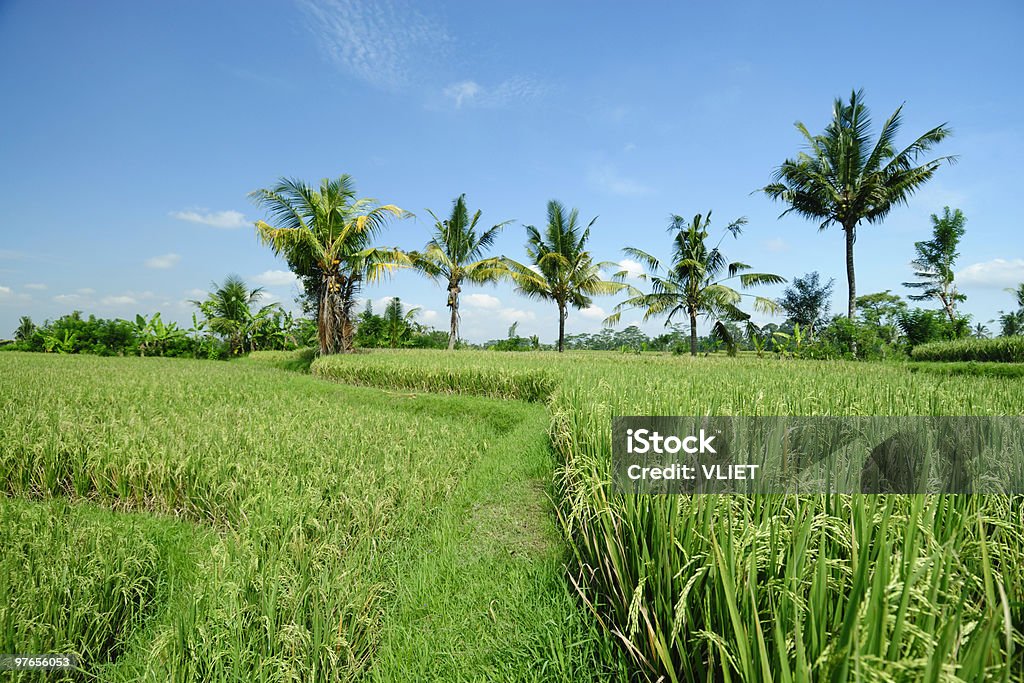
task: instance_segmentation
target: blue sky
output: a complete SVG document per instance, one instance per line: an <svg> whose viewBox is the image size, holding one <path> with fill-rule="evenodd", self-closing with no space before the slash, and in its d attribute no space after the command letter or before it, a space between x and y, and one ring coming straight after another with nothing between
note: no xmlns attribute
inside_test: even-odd
<svg viewBox="0 0 1024 683"><path fill-rule="evenodd" d="M1013 303L1002 289L1024 279L1024 241L1019 209L1022 141L1019 36L1024 30L1024 6L1018 3L886 3L352 2L345 0L286 2L64 3L0 1L0 315L0 337L9 335L21 314L40 321L77 309L111 318L161 310L166 318L189 321L192 298L229 273L237 273L289 306L296 292L281 261L256 242L251 222L262 216L245 195L286 175L309 180L351 173L361 195L397 204L419 216L389 227L381 243L408 248L422 247L432 226L426 208L442 214L461 192L490 224L513 218L495 251L522 258L525 224L542 224L548 198L579 208L585 220L597 215L591 249L599 260L621 260L625 244L665 255L668 215L712 211L718 227L741 215L750 221L741 239L727 242L727 255L789 278L814 270L836 279L833 311L842 311L846 288L841 231L816 232L816 227L752 192L770 181L773 168L800 149L796 119L817 133L828 121L832 99L862 87L877 122L905 101L903 141L945 121L955 133L937 152L961 157L881 225L861 229L856 248L859 294L889 289L904 295L914 241L930 236L929 214L957 206L969 217L959 266L966 311L983 323ZM463 334L473 342L503 336L510 323L549 342L557 335L555 307L518 296L507 286L465 290ZM445 327L444 290L407 271L364 292L372 300L394 295L423 308L420 321ZM568 332L596 331L616 300L604 298L590 311L569 313Z"/></svg>

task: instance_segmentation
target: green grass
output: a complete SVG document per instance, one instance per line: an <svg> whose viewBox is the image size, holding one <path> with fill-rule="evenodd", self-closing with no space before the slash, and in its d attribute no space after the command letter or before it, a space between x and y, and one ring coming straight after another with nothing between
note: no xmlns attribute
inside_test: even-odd
<svg viewBox="0 0 1024 683"><path fill-rule="evenodd" d="M922 372L941 375L961 375L1008 378L1019 378L1024 377L1024 363L976 362L972 361L962 362L949 361L951 362L913 362L907 365L911 372Z"/></svg>
<svg viewBox="0 0 1024 683"><path fill-rule="evenodd" d="M610 486L610 421L614 415L1019 415L1024 394L1020 384L989 377L947 377L913 374L902 365L602 354L454 354L417 352L330 359L334 367L358 363L362 377L413 384L445 368L494 366L495 372L512 373L542 366L559 382L549 402L553 417L550 433L559 461L556 501L571 551L570 578L610 641L623 644L638 671L651 679L682 680L1024 680L1024 512L1021 497L897 496L636 498L614 494ZM486 377L466 388L488 393Z"/></svg>
<svg viewBox="0 0 1024 683"><path fill-rule="evenodd" d="M82 680L409 680L401 673L414 663L431 680L574 680L614 669L615 663L599 650L599 638L563 582L557 528L543 501L552 463L542 432L547 420L542 407L483 399L402 394L338 385L252 363L220 363L163 359L60 357L11 353L0 359L0 468L8 498L3 511L5 556L17 551L24 512L63 504L69 524L88 509L104 513L76 531L50 523L50 540L72 533L96 537L95 545L53 556L53 570L41 584L36 563L5 562L2 602L19 606L1 613L9 651L82 652L87 667ZM63 627L53 602L78 582L105 581L112 583L76 592L77 613L117 614L96 627L76 616ZM156 532L163 528L197 530L187 560L166 560ZM133 520L144 520L131 538L141 538L137 556L116 537ZM171 566L184 566L193 579L173 582ZM32 557L42 558L48 537L42 534ZM519 540L517 552L509 552L509 538ZM563 653L565 638L576 646ZM538 670L538 658L552 663Z"/></svg>
<svg viewBox="0 0 1024 683"><path fill-rule="evenodd" d="M0 395L15 397L0 412L0 460L9 496L46 502L56 497L130 514L144 512L207 529L217 540L195 570L204 580L145 612L144 626L124 636L126 651L100 678L256 679L449 680L588 680L601 678L679 681L1024 681L1024 498L1003 496L892 496L632 497L615 493L610 486L611 417L623 415L1015 415L1024 407L1024 387L1003 377L942 375L911 371L906 365L608 353L516 353L407 351L358 354L313 361L313 378L262 366L296 361L271 357L224 364L147 359L52 358L5 354ZM386 388L383 392L319 381L316 376ZM566 555L549 512L551 495ZM534 404L478 397L522 398Z"/></svg>
<svg viewBox="0 0 1024 683"><path fill-rule="evenodd" d="M912 349L911 354L912 359L918 361L930 361L951 362L964 361L1018 363L1024 363L1024 336L991 338L989 339L962 339L953 341L935 342L920 345Z"/></svg>

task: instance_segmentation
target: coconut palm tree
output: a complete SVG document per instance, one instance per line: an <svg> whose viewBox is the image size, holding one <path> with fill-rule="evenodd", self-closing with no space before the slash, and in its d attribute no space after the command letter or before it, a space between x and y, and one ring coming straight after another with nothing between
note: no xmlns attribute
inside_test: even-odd
<svg viewBox="0 0 1024 683"><path fill-rule="evenodd" d="M498 234L510 221L497 224L477 234L476 227L481 217L481 211L476 211L470 219L464 193L455 200L449 217L443 221L430 211L435 221L434 231L423 253L414 252L409 255L414 267L435 281L444 280L447 285L447 306L450 310L450 325L448 349L453 350L458 337L459 313L459 297L463 283L480 284L497 281L501 260L497 257L483 258L484 254L493 244Z"/></svg>
<svg viewBox="0 0 1024 683"><path fill-rule="evenodd" d="M806 141L807 149L792 159L788 159L775 171L773 182L761 189L766 195L789 205L782 215L792 212L818 222L820 232L835 224L842 228L845 238L848 291L848 318L853 319L856 308L856 288L854 262L854 247L858 226L864 221L873 224L881 222L895 206L907 204L911 195L926 183L943 163L956 161L954 156L942 156L918 165L918 159L951 134L951 130L944 124L929 130L903 149L896 149L895 139L900 129L902 104L883 124L877 139L872 143L870 134L871 122L862 91L852 92L848 103L836 98L833 108L833 119L821 135L811 135L803 123L794 124Z"/></svg>
<svg viewBox="0 0 1024 683"><path fill-rule="evenodd" d="M228 343L232 355L248 352L253 333L258 330L263 320L281 308L277 303L264 306L254 313L252 309L265 295L262 288L249 289L245 282L237 275L228 275L222 284L212 283L212 289L204 301L195 300L191 301L205 317L207 326L210 331L224 338Z"/></svg>
<svg viewBox="0 0 1024 683"><path fill-rule="evenodd" d="M36 331L37 327L29 316L21 316L19 319L19 324L14 334L14 339L17 341L28 341Z"/></svg>
<svg viewBox="0 0 1024 683"><path fill-rule="evenodd" d="M381 248L373 246L373 240L392 217L404 218L412 215L393 205L379 205L372 199L356 198L353 179L347 174L335 179L323 179L318 190L298 180L281 178L275 187L253 191L250 196L256 204L267 211L274 225L261 220L256 222L256 230L261 241L272 248L276 254L285 256L291 268L307 284L307 292L316 297L318 341L321 355L352 351L354 334L353 313L359 291L364 282L375 282L402 265L409 265L409 258L397 248Z"/></svg>
<svg viewBox="0 0 1024 683"><path fill-rule="evenodd" d="M613 294L621 290L625 284L602 280L601 269L612 264L595 262L585 247L596 217L584 228L580 225L577 208L569 211L558 201L552 200L547 203L548 221L544 234L534 226L526 226L528 238L526 248L531 265L525 265L510 259L505 259L502 275L509 277L515 284L519 293L535 299L555 301L559 315L558 352L564 351L565 324L569 306L579 309L588 308L592 302L591 296Z"/></svg>
<svg viewBox="0 0 1024 683"><path fill-rule="evenodd" d="M778 275L767 273L749 273L751 266L740 262L729 262L719 246L726 235L739 236L747 219L741 217L727 226L717 244L709 248L707 243L711 216L709 211L706 217L698 213L691 222L678 215L672 215L669 230L674 232L671 262L664 264L650 253L628 246L623 252L645 265L648 272L641 275L640 279L651 282L651 292L645 293L631 285L627 287L630 297L615 307L614 312L605 322L610 325L619 322L622 311L637 308L644 310L644 320L667 314L666 326L670 325L674 316L681 313L688 314L690 326L690 350L692 357L697 355L697 317L705 316L712 321L712 334L734 351L736 341L728 323L747 322L751 317L737 307L744 296L752 296L754 309L772 314L781 309L773 299L744 294L734 289L729 282L737 279L741 288L759 285L784 283L785 279ZM615 274L620 280L627 275L625 271Z"/></svg>

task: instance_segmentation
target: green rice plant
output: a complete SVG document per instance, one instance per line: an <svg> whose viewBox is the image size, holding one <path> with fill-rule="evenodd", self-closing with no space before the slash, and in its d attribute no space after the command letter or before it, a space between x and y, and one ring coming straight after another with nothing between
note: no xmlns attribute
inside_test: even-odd
<svg viewBox="0 0 1024 683"><path fill-rule="evenodd" d="M1024 335L989 339L978 339L972 338L938 342L931 342L914 347L911 352L911 357L917 361L964 361L1018 363L1024 363Z"/></svg>

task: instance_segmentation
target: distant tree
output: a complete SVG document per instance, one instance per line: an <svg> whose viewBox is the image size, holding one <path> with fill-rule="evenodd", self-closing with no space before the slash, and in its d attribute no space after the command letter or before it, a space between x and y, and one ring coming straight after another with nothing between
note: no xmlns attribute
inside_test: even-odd
<svg viewBox="0 0 1024 683"><path fill-rule="evenodd" d="M291 269L302 278L307 291L317 297L317 324L320 354L348 352L353 348L354 329L353 312L362 283L377 281L398 267L409 264L409 258L398 249L373 247L373 240L391 218L411 216L394 205L379 205L372 199L357 199L352 178L346 174L334 180L323 179L318 190L298 180L281 179L274 188L257 190L249 194L255 203L268 211L275 226L263 221L256 221L257 233L262 242L287 259Z"/></svg>
<svg viewBox="0 0 1024 683"><path fill-rule="evenodd" d="M14 340L21 342L28 341L36 331L37 327L29 316L21 316L19 319L19 324L14 333Z"/></svg>
<svg viewBox="0 0 1024 683"><path fill-rule="evenodd" d="M1006 291L1014 295L1018 309L1015 311L1006 312L1000 311L1000 315L999 319L1001 328L1001 336L1014 336L1024 334L1024 283L1020 283L1016 288L1007 288Z"/></svg>
<svg viewBox="0 0 1024 683"><path fill-rule="evenodd" d="M943 163L956 160L951 156L940 157L919 165L917 160L952 133L946 125L940 125L926 132L900 151L894 146L901 124L902 104L884 123L875 142L870 141L871 119L861 90L852 93L848 103L836 98L833 107L833 118L822 135L811 135L803 123L797 123L796 127L806 140L807 150L784 162L775 172L773 182L762 189L766 195L789 205L784 214L791 212L819 222L819 230L824 230L834 224L844 229L848 290L848 318L853 319L856 308L856 287L854 261L854 247L857 229L861 222L880 223L895 206L906 204L912 194L926 183Z"/></svg>
<svg viewBox="0 0 1024 683"><path fill-rule="evenodd" d="M479 284L497 281L501 262L498 257L484 258L485 253L493 244L500 230L507 226L509 221L497 224L477 234L476 227L481 217L481 211L476 211L470 218L464 194L455 199L449 218L442 220L430 212L435 221L434 231L423 253L414 252L409 255L414 267L432 279L445 281L448 293L447 305L450 310L450 330L447 349L454 349L458 336L459 314L459 297L463 282Z"/></svg>
<svg viewBox="0 0 1024 683"><path fill-rule="evenodd" d="M641 280L651 282L651 292L645 293L631 285L626 286L630 297L615 307L614 312L605 322L612 325L618 322L624 310L635 308L644 309L644 320L667 314L666 325L671 324L673 317L681 313L688 314L690 326L690 353L695 357L698 352L697 321L701 315L712 321L712 334L734 351L736 340L729 323L746 322L751 317L737 307L744 295L727 283L736 279L742 288L759 285L784 283L785 279L775 274L746 272L752 267L742 262L729 262L719 246L726 235L739 236L747 219L741 218L726 226L722 236L714 246L708 246L711 212L705 217L698 213L691 222L678 215L672 215L669 229L673 234L671 262L665 264L647 252L631 247L624 249L625 253L644 264L648 272L640 276ZM780 308L772 299L753 296L755 310L772 313ZM615 276L623 279L627 276L624 270Z"/></svg>
<svg viewBox="0 0 1024 683"><path fill-rule="evenodd" d="M245 282L237 275L228 275L222 284L212 283L212 289L205 300L194 300L190 303L196 306L205 317L207 328L227 341L232 355L246 352L252 349L251 343L252 338L264 319L280 309L278 304L270 304L255 311L251 310L264 295L263 288L249 289Z"/></svg>
<svg viewBox="0 0 1024 683"><path fill-rule="evenodd" d="M985 324L981 323L977 323L973 329L972 335L976 338L981 339L985 339L990 337L990 332L988 328Z"/></svg>
<svg viewBox="0 0 1024 683"><path fill-rule="evenodd" d="M791 285L785 289L778 303L793 323L797 323L806 328L809 336L813 337L817 327L824 323L828 316L834 280L830 279L827 283L821 284L819 272L815 271L794 279Z"/></svg>
<svg viewBox="0 0 1024 683"><path fill-rule="evenodd" d="M859 315L864 322L876 328L880 339L886 343L894 343L899 335L900 329L898 324L899 316L907 310L907 305L899 295L893 294L889 289L882 292L870 294L858 297L857 304Z"/></svg>
<svg viewBox="0 0 1024 683"><path fill-rule="evenodd" d="M957 249L965 230L964 225L966 220L960 208L952 212L947 205L941 218L932 213L933 236L931 240L915 242L915 249L917 256L912 262L915 272L916 281L902 283L906 287L922 291L918 294L912 294L909 298L915 301L938 299L951 323L957 318L955 308L956 303L966 300L966 296L957 291L954 282L955 275L954 270L956 260L959 255Z"/></svg>
<svg viewBox="0 0 1024 683"><path fill-rule="evenodd" d="M564 351L565 325L569 307L584 309L592 304L591 296L612 294L621 290L625 285L601 279L601 268L611 264L595 263L586 246L595 218L584 228L579 224L578 209L567 210L556 199L548 202L548 223L543 233L534 226L526 226L528 241L526 248L531 264L525 265L510 259L503 261L504 275L512 279L520 293L532 298L555 302L558 308L559 326L557 351Z"/></svg>
<svg viewBox="0 0 1024 683"><path fill-rule="evenodd" d="M396 348L408 345L414 331L414 320L420 309L414 308L406 310L398 297L393 297L388 301L383 316L383 325L382 334L388 345L392 348Z"/></svg>

